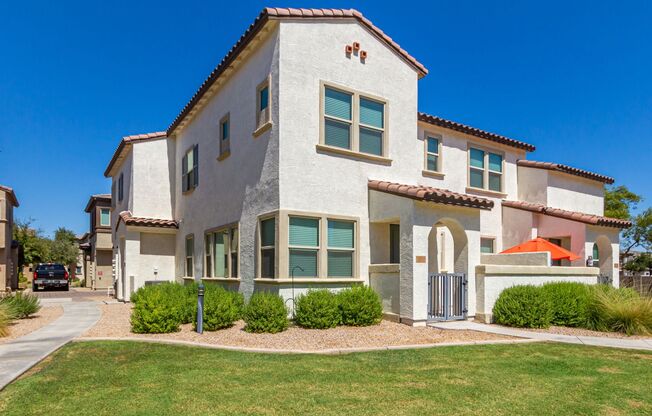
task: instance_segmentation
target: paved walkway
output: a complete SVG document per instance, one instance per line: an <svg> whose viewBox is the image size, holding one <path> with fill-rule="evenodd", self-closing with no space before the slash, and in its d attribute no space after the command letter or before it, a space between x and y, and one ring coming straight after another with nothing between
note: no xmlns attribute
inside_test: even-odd
<svg viewBox="0 0 652 416"><path fill-rule="evenodd" d="M574 344L578 344L617 348L647 350L652 351L652 339L633 339L566 335L528 331L494 325L485 324L469 321L449 321L451 322L432 323L432 327L443 329L449 329L470 330L518 337L543 341L549 341Z"/></svg>
<svg viewBox="0 0 652 416"><path fill-rule="evenodd" d="M0 390L15 379L52 353L96 323L100 317L101 313L96 302L70 302L62 304L65 313L57 320L27 335L4 344L0 345Z"/></svg>

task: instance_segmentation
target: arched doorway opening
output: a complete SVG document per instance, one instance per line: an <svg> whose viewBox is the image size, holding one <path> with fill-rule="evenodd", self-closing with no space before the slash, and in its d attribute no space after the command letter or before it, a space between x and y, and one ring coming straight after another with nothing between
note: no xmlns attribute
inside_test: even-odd
<svg viewBox="0 0 652 416"><path fill-rule="evenodd" d="M434 320L444 320L465 319L467 315L467 276L469 260L468 255L468 240L463 227L456 220L445 218L439 220L433 225L428 237L428 318Z"/></svg>
<svg viewBox="0 0 652 416"><path fill-rule="evenodd" d="M599 282L602 283L612 284L615 276L613 274L613 264L614 262L611 242L608 237L604 235L601 235L597 237L592 249L593 263L594 267L599 267L600 271L600 275Z"/></svg>

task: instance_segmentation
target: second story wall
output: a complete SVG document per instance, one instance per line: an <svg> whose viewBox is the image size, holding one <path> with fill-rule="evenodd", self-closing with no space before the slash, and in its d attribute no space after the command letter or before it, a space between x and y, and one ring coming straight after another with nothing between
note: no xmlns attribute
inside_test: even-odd
<svg viewBox="0 0 652 416"><path fill-rule="evenodd" d="M174 172L175 148L174 142L165 137L136 143L132 145L133 168L132 182L129 188L131 193L132 207L132 214L137 217L145 217L165 219L174 219L173 211L174 195L173 191L175 182Z"/></svg>
<svg viewBox="0 0 652 416"><path fill-rule="evenodd" d="M111 224L117 224L119 214L124 211L129 211L133 210L132 195L133 171L133 152L129 151L127 155L114 176L112 178L112 213ZM122 176L122 198L120 199L119 183Z"/></svg>

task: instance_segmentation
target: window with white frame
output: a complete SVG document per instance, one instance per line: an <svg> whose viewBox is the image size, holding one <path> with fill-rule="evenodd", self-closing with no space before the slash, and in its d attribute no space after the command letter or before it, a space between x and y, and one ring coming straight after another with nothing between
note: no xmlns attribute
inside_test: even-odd
<svg viewBox="0 0 652 416"><path fill-rule="evenodd" d="M482 255L483 254L493 254L495 251L495 239L490 237L485 237L481 238L481 244L480 246Z"/></svg>
<svg viewBox="0 0 652 416"><path fill-rule="evenodd" d="M219 144L220 158L226 158L230 153L230 114L225 115L220 121L220 137Z"/></svg>
<svg viewBox="0 0 652 416"><path fill-rule="evenodd" d="M187 277L194 277L194 238L191 234L186 238L185 255L185 273Z"/></svg>
<svg viewBox="0 0 652 416"><path fill-rule="evenodd" d="M330 86L323 86L323 106L322 125L323 135L321 141L325 145L371 155L382 156L386 155L386 131L385 110L386 102L380 99L370 97L360 93Z"/></svg>
<svg viewBox="0 0 652 416"><path fill-rule="evenodd" d="M100 226L105 226L103 227L109 226L111 225L110 220L110 209L108 208L101 208L100 211Z"/></svg>
<svg viewBox="0 0 652 416"><path fill-rule="evenodd" d="M441 146L441 138L433 135L426 135L426 151L425 170L432 172L441 172L440 158Z"/></svg>
<svg viewBox="0 0 652 416"><path fill-rule="evenodd" d="M260 251L260 277L265 278L274 278L276 275L275 271L276 269L276 217L260 220L259 229Z"/></svg>
<svg viewBox="0 0 652 416"><path fill-rule="evenodd" d="M288 243L289 253L289 268L288 272L290 276L301 277L318 277L319 263L318 257L320 246L320 235L319 230L321 221L317 218L310 218L294 216L289 216L289 239Z"/></svg>
<svg viewBox="0 0 652 416"><path fill-rule="evenodd" d="M182 192L186 192L192 190L198 186L199 169L198 171L198 145L194 145L193 147L188 150L185 154L182 159Z"/></svg>
<svg viewBox="0 0 652 416"><path fill-rule="evenodd" d="M207 233L206 238L207 247L205 251L205 265L207 277L234 278L238 278L238 265L239 259L238 252L239 242L238 227L235 225L222 228L216 231Z"/></svg>
<svg viewBox="0 0 652 416"><path fill-rule="evenodd" d="M503 156L500 154L487 151L476 148L469 148L469 186L473 188L484 189L497 192L502 192Z"/></svg>
<svg viewBox="0 0 652 416"><path fill-rule="evenodd" d="M257 103L256 124L257 128L261 128L267 123L271 122L270 97L269 78L260 84L257 88Z"/></svg>

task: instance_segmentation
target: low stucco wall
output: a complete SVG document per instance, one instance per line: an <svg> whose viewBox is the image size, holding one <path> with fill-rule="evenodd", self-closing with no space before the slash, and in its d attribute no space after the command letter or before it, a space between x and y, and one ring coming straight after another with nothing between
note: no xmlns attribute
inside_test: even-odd
<svg viewBox="0 0 652 416"><path fill-rule="evenodd" d="M373 264L369 266L370 276L370 285L379 295L382 301L384 314L387 315L398 317L400 313L400 266L397 264Z"/></svg>
<svg viewBox="0 0 652 416"><path fill-rule="evenodd" d="M488 323L492 322L492 313L493 307L501 292L510 287L518 285L530 285L539 286L551 282L576 282L595 285L598 281L599 268L591 267L557 267L510 265L478 265L476 269L476 293L477 311L475 315L476 319Z"/></svg>
<svg viewBox="0 0 652 416"><path fill-rule="evenodd" d="M523 253L501 254L485 254L481 255L481 264L486 265L510 265L533 266L551 266L550 253L548 252L534 252L532 253Z"/></svg>

